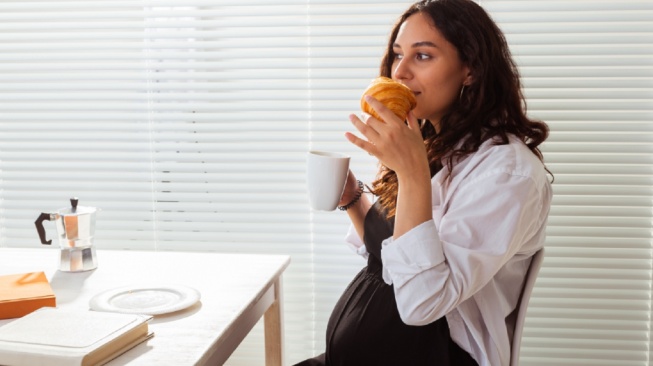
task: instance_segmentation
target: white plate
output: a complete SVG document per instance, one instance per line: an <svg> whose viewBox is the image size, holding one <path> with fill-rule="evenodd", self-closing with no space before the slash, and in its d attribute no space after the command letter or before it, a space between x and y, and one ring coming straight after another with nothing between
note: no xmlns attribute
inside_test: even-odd
<svg viewBox="0 0 653 366"><path fill-rule="evenodd" d="M169 313L181 310L189 307L196 303L200 298L200 293L196 290L187 286L175 285L167 285L163 286L130 286L111 289L95 295L90 301L90 306L91 310L126 313L157 315Z"/></svg>

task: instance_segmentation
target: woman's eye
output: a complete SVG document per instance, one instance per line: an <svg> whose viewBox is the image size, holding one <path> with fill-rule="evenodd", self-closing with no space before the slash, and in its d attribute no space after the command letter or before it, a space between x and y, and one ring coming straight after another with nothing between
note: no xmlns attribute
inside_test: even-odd
<svg viewBox="0 0 653 366"><path fill-rule="evenodd" d="M412 57L417 60L419 61L428 60L432 58L429 54L423 53L416 53L413 55L409 55L409 58ZM397 61L402 60L404 57L404 55L396 53L394 55L394 60Z"/></svg>

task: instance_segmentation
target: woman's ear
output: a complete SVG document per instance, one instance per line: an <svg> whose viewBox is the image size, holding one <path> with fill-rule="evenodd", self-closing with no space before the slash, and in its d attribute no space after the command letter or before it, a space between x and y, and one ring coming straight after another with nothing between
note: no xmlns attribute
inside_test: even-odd
<svg viewBox="0 0 653 366"><path fill-rule="evenodd" d="M466 66L464 70L464 74L465 76L463 80L463 85L468 86L472 84L474 80L473 77L471 69L467 66Z"/></svg>

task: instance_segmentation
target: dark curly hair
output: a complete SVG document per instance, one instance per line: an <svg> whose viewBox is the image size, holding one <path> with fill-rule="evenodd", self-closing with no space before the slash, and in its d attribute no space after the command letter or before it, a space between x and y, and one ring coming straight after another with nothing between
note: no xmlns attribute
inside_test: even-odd
<svg viewBox="0 0 653 366"><path fill-rule="evenodd" d="M503 33L485 11L472 0L423 0L412 5L398 20L391 33L386 51L381 63L380 72L382 76L391 77L393 62L396 56L392 49L401 25L412 15L420 12L428 16L438 30L457 50L461 62L470 68L472 83L464 88L464 92L439 122L440 129L437 133L431 123L421 123L422 133L428 154L432 176L446 163L450 173L454 161L475 152L485 140L495 139L498 144L507 144L509 134L520 138L542 162L544 157L538 147L548 137L549 129L545 122L529 119L526 115L526 106L522 91L518 69L513 59ZM397 173L381 164L378 176L372 184L372 192L377 195L389 218L395 216L398 187Z"/></svg>

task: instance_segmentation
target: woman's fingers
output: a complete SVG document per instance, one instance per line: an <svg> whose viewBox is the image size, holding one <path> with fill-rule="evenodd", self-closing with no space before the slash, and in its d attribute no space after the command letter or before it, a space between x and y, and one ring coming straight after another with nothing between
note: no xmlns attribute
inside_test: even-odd
<svg viewBox="0 0 653 366"><path fill-rule="evenodd" d="M383 118L383 122L394 123L399 122L403 123L405 121L400 121L398 117L388 108L382 103L373 97L366 95L364 97L367 103Z"/></svg>
<svg viewBox="0 0 653 366"><path fill-rule="evenodd" d="M349 117L352 123L368 140L372 140L380 135L379 133L372 123L372 122L377 120L364 113L362 119L354 114L351 114Z"/></svg>
<svg viewBox="0 0 653 366"><path fill-rule="evenodd" d="M349 141L366 152L371 155L376 155L377 150L374 144L370 143L370 142L360 138L352 133L350 132L345 132L345 136L347 139Z"/></svg>
<svg viewBox="0 0 653 366"><path fill-rule="evenodd" d="M417 141L421 147L423 147L419 122L413 114L409 113L406 121L402 121L389 109L377 100L367 95L366 99L372 108L384 118L384 122L364 113L361 118L354 114L349 115L350 120L355 127L363 136L359 137L354 134L349 132L345 133L345 137L353 144L370 154L382 160L389 156L401 155L401 151L407 146Z"/></svg>
<svg viewBox="0 0 653 366"><path fill-rule="evenodd" d="M414 115L412 111L409 111L409 112L407 116L407 124L410 129L416 131L414 130L420 131L419 121L417 119Z"/></svg>
<svg viewBox="0 0 653 366"><path fill-rule="evenodd" d="M383 123L364 113L362 119L354 114L351 114L349 117L351 122L356 128L359 131L372 143L378 139L380 134L379 127L382 127L374 123Z"/></svg>
<svg viewBox="0 0 653 366"><path fill-rule="evenodd" d="M359 137L350 132L345 133L346 139L371 155L376 155L378 150L374 143L374 141L378 140L380 136L379 132L369 124L374 121L381 123L372 117L366 115L366 122L362 121L359 117L352 113L349 117L353 125L365 136L366 140Z"/></svg>

